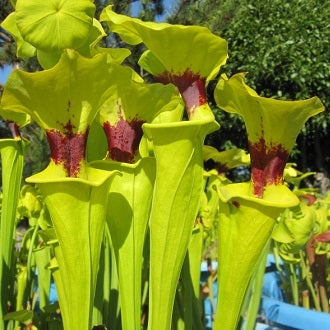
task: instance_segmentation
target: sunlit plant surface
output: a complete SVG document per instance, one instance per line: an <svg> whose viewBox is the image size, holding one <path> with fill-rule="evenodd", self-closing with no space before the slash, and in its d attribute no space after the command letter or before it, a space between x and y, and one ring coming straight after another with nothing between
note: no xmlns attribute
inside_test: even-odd
<svg viewBox="0 0 330 330"><path fill-rule="evenodd" d="M280 101L261 97L244 82L244 73L238 73L230 78L217 75L228 58L227 42L204 27L147 22L115 13L110 6L104 9L98 21L94 16L95 6L90 0L55 0L50 2L38 0L16 0L15 11L1 24L16 40L18 57L37 57L43 70L31 74L17 69L10 74L1 99L1 115L11 129L13 138L0 141L3 177L0 240L1 263L0 268L0 329L56 329L79 330L96 328L123 329L205 329L205 322L201 306L200 267L204 254L218 241L218 277L219 291L213 329L236 329L243 314L247 317L249 330L254 326L260 294L255 293L249 305L246 297L250 296L249 284L255 279L273 234L276 249L281 255L294 254L306 245L312 235L317 242L326 240L326 225L314 233L315 213L298 199L303 193L292 192L284 179L285 166L299 130L309 118L323 111L323 105L317 97L301 101ZM247 127L249 154L240 149L221 152L203 145L206 135L219 129L207 99L207 85L213 79L219 79L213 96L221 109L242 116ZM50 148L50 160L46 169L29 177L21 188L24 151L28 142L21 138L20 129L34 120L43 129ZM146 50L139 60L139 65L154 77L155 83L147 83L132 69L121 63L131 54L127 48L116 49L102 48L99 43L106 34L100 21L130 45L145 44ZM233 184L225 175L229 169L251 164L251 181ZM24 217L28 222L18 249L14 248L14 230ZM214 170L204 171L203 162L212 158L216 165ZM54 280L59 302L52 301L50 288Z"/></svg>

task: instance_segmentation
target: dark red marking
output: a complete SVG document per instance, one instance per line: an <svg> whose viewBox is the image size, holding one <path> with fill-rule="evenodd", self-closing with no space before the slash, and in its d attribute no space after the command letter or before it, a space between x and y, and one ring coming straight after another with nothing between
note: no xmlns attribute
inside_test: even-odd
<svg viewBox="0 0 330 330"><path fill-rule="evenodd" d="M108 149L109 157L113 160L121 162L132 163L134 162L134 158L138 149L141 139L143 135L142 125L145 121L135 118L130 121L125 120L124 118L120 117L119 121L115 125L111 125L108 121L103 124L103 128L106 134L108 143Z"/></svg>
<svg viewBox="0 0 330 330"><path fill-rule="evenodd" d="M316 201L316 197L314 195L307 193L299 197L299 199L303 202L305 202L307 206L309 206L313 205Z"/></svg>
<svg viewBox="0 0 330 330"><path fill-rule="evenodd" d="M198 74L195 74L188 69L181 75L175 74L170 72L166 72L156 77L156 80L164 84L172 83L177 87L186 105L187 109L188 117L192 115L194 108L207 103L206 83L206 79L202 77Z"/></svg>
<svg viewBox="0 0 330 330"><path fill-rule="evenodd" d="M19 131L19 127L16 122L10 121L8 121L8 126L12 135L12 136L14 139L17 138L21 138L20 132Z"/></svg>
<svg viewBox="0 0 330 330"><path fill-rule="evenodd" d="M81 161L85 159L85 152L88 130L84 133L80 133L78 134L73 132L75 127L69 119L67 124L63 126L63 132L55 129L46 130L46 134L48 142L50 147L51 159L57 164L62 164L69 177L78 177L80 169L80 165Z"/></svg>
<svg viewBox="0 0 330 330"><path fill-rule="evenodd" d="M241 207L240 206L239 202L237 201L232 201L232 204L237 208Z"/></svg>
<svg viewBox="0 0 330 330"><path fill-rule="evenodd" d="M255 143L251 143L249 140L249 149L251 160L251 178L254 188L254 194L261 198L263 194L263 190L266 185L274 184L278 185L283 183L283 173L289 154L287 150L280 144L273 145L275 144L266 145L265 141L262 136L259 141Z"/></svg>
<svg viewBox="0 0 330 330"><path fill-rule="evenodd" d="M314 240L318 242L325 242L330 243L330 232L329 230L324 232L320 234L319 234L314 237Z"/></svg>

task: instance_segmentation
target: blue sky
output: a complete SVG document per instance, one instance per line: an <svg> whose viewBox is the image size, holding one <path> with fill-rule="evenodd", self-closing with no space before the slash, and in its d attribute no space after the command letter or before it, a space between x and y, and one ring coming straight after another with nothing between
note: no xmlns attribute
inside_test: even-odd
<svg viewBox="0 0 330 330"><path fill-rule="evenodd" d="M7 77L11 70L11 66L6 66L8 65L4 66L4 68L0 68L0 84L4 84L6 81Z"/></svg>
<svg viewBox="0 0 330 330"><path fill-rule="evenodd" d="M164 0L163 5L164 3L164 14L156 17L156 21L162 21L172 12L175 7L177 0ZM141 5L140 1L135 1L131 4L131 8L132 16L137 16L139 11L142 9L142 5Z"/></svg>
<svg viewBox="0 0 330 330"><path fill-rule="evenodd" d="M177 0L164 0L164 14L156 17L156 21L164 21L168 15L172 12L175 7ZM11 66L5 66L4 68L0 68L0 84L5 84L6 81L9 74L11 70ZM140 1L134 1L131 6L132 17L133 16L137 16L139 12L142 8Z"/></svg>

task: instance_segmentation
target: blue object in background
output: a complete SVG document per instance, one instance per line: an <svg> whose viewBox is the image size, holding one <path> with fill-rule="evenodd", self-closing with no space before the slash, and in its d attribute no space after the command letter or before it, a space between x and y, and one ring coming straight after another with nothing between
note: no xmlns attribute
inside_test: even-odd
<svg viewBox="0 0 330 330"><path fill-rule="evenodd" d="M267 258L266 271L264 278L260 308L264 313L267 320L284 329L301 330L330 330L330 314L315 311L286 303L280 285L280 278L275 266L275 260L273 255L269 254Z"/></svg>
<svg viewBox="0 0 330 330"><path fill-rule="evenodd" d="M277 323L276 324L282 325L296 330L326 330L330 329L330 314L320 312L303 308L303 307L296 306L267 297L262 297L261 307L264 312L267 319Z"/></svg>
<svg viewBox="0 0 330 330"><path fill-rule="evenodd" d="M272 254L268 254L266 263L266 267L263 282L262 292L262 296L270 297L276 299L280 301L285 301L283 293L281 289L281 283L279 274L276 267L275 260L274 256Z"/></svg>
<svg viewBox="0 0 330 330"><path fill-rule="evenodd" d="M57 303L56 302L58 301L58 297L55 284L53 280L51 283L50 289L49 302L51 304Z"/></svg>
<svg viewBox="0 0 330 330"><path fill-rule="evenodd" d="M212 316L215 312L215 310L212 310L212 306L211 301L209 297L207 297L204 301L204 323L206 326L206 330L211 330L212 328ZM207 262L202 262L201 267L201 283L205 283L209 274L209 271ZM213 294L214 309L216 307L217 299L217 281L215 281L212 286ZM211 264L211 268L212 270L216 270L218 266L217 262L213 261Z"/></svg>
<svg viewBox="0 0 330 330"><path fill-rule="evenodd" d="M260 305L260 310L264 315L267 321L270 325L258 323L256 325L255 330L326 330L330 330L330 314L307 309L302 307L292 305L285 302L285 298L281 289L281 284L279 274L275 266L275 261L273 255L269 255L267 259L266 270L264 277L262 292L262 297ZM212 330L212 316L215 312L212 308L209 297L204 300L204 309L206 330ZM201 284L206 282L208 274L208 267L206 262L203 262L201 266ZM217 280L213 284L213 294L214 308L216 308L217 296ZM212 261L212 270L217 269L217 263Z"/></svg>
<svg viewBox="0 0 330 330"><path fill-rule="evenodd" d="M53 279L51 281L49 295L48 303L50 304L54 304L54 303L58 302L58 296L56 288L56 286ZM35 272L36 279L35 284L34 292L38 293L38 283L37 279L38 275L38 269L36 269ZM37 302L39 303L39 295L37 298Z"/></svg>

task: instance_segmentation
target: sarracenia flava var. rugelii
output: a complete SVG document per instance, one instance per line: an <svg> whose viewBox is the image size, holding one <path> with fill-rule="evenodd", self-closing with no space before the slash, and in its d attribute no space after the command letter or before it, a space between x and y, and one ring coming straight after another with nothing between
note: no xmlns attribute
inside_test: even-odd
<svg viewBox="0 0 330 330"><path fill-rule="evenodd" d="M127 330L135 329L164 330L182 328L204 329L198 305L199 268L203 245L203 218L208 196L204 191L207 178L203 169L203 161L213 157L219 164L217 173L210 174L208 193L212 195L212 218L219 216L218 234L219 290L215 329L233 330L237 326L247 286L281 211L298 204L298 199L283 183L283 171L298 132L309 117L324 109L318 97L302 101L279 101L260 97L244 83L244 74L237 74L230 78L220 77L215 92L215 99L220 109L241 115L246 122L252 173L250 183L229 184L224 178L225 169L247 164L250 158L241 150L220 154L203 146L206 135L220 129L208 102L207 86L210 81L216 79L228 56L227 42L204 27L147 22L115 13L110 5L104 9L98 21L94 16L95 6L91 0L56 0L49 2L38 0L17 0L14 11L0 25L15 38L18 57L37 57L43 70L31 73L16 69L10 74L1 98L0 113L13 129L15 139L0 141L2 159L3 189L1 224L1 312L0 329L5 329L10 317L5 315L8 308L15 309L13 279L12 256L15 219L26 142L20 138L19 129L31 119L43 129L49 144L50 158L48 167L25 180L39 189L51 218L48 229L53 230L51 235L45 229L34 232L42 243L35 253L44 247L53 251L55 257L48 266L53 271L64 330L88 330L101 325ZM145 44L146 49L138 61L139 66L153 76L155 83L146 83L141 76L122 62L131 53L127 48L115 49L101 47L101 39L107 36L102 23L129 45ZM182 309L173 311L181 302L185 302ZM37 327L39 320L32 318L31 322ZM15 182L9 190L7 180Z"/></svg>

